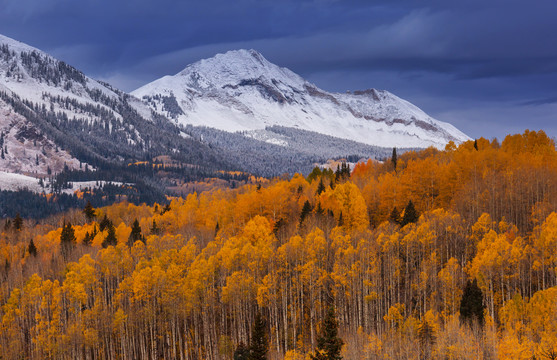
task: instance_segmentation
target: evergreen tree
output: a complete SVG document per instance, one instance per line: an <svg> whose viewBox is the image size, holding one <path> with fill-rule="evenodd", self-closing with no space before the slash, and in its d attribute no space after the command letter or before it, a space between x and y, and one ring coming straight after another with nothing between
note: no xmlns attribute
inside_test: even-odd
<svg viewBox="0 0 557 360"><path fill-rule="evenodd" d="M471 324L476 320L481 327L484 323L484 312L483 295L481 290L478 286L475 278L472 282L468 281L466 285L461 299L460 308L460 318L463 323Z"/></svg>
<svg viewBox="0 0 557 360"><path fill-rule="evenodd" d="M339 217L338 222L338 226L342 227L344 224L343 215L341 211Z"/></svg>
<svg viewBox="0 0 557 360"><path fill-rule="evenodd" d="M90 202L89 200L83 210L83 212L88 220L88 221L92 221L92 219L94 219L96 215L95 216L95 211ZM106 218L106 215L105 216Z"/></svg>
<svg viewBox="0 0 557 360"><path fill-rule="evenodd" d="M342 339L338 337L338 325L335 316L335 311L333 305L329 309L321 327L320 335L317 341L317 349L315 355L311 355L311 359L316 360L341 360L341 349L344 343Z"/></svg>
<svg viewBox="0 0 557 360"><path fill-rule="evenodd" d="M160 233L160 228L158 227L156 222L155 219L153 219L152 226L150 230L151 234L155 234L156 235Z"/></svg>
<svg viewBox="0 0 557 360"><path fill-rule="evenodd" d="M301 226L306 217L311 213L312 208L308 200L306 200L304 204L300 215L299 224Z"/></svg>
<svg viewBox="0 0 557 360"><path fill-rule="evenodd" d="M273 227L273 233L277 236L279 230L286 224L283 218L281 218L276 222L275 223Z"/></svg>
<svg viewBox="0 0 557 360"><path fill-rule="evenodd" d="M394 207L390 215L390 220L395 223L398 224L401 222L400 215L400 213L396 207Z"/></svg>
<svg viewBox="0 0 557 360"><path fill-rule="evenodd" d="M35 257L36 257L37 253L37 249L34 243L33 239L31 239L29 244L28 246L28 250L29 254Z"/></svg>
<svg viewBox="0 0 557 360"><path fill-rule="evenodd" d="M478 148L477 139L475 139L474 144L474 148L477 152L478 150Z"/></svg>
<svg viewBox="0 0 557 360"><path fill-rule="evenodd" d="M267 339L267 335L265 329L266 323L259 311L256 315L254 325L253 325L249 352L250 354L249 360L263 360L267 359L268 345Z"/></svg>
<svg viewBox="0 0 557 360"><path fill-rule="evenodd" d="M316 213L320 215L323 215L324 213L324 211L321 205L320 201L319 200L316 208Z"/></svg>
<svg viewBox="0 0 557 360"><path fill-rule="evenodd" d="M17 213L16 216L13 221L13 226L15 230L19 231L22 229L23 225L23 219L21 218L19 213Z"/></svg>
<svg viewBox="0 0 557 360"><path fill-rule="evenodd" d="M102 247L105 248L109 246L115 246L117 245L117 241L115 232L115 228L113 224L111 222L108 227L108 230L107 235L102 244Z"/></svg>
<svg viewBox="0 0 557 360"><path fill-rule="evenodd" d="M315 166L312 171L306 178L309 183L310 183L318 177L322 175L322 173L321 169L317 166Z"/></svg>
<svg viewBox="0 0 557 360"><path fill-rule="evenodd" d="M112 223L108 218L106 214L105 214L103 218L99 224L99 231L103 231L111 225L112 225Z"/></svg>
<svg viewBox="0 0 557 360"><path fill-rule="evenodd" d="M128 239L128 246L132 247L134 243L139 240L143 240L143 237L141 232L141 228L137 219L135 219L132 225L131 231L130 235Z"/></svg>
<svg viewBox="0 0 557 360"><path fill-rule="evenodd" d="M167 212L171 210L170 204L166 204L161 211L160 215L161 214L162 215Z"/></svg>
<svg viewBox="0 0 557 360"><path fill-rule="evenodd" d="M69 222L68 224L64 224L61 234L60 239L60 245L61 253L64 259L68 259L67 258L75 246L76 242L75 233L72 226Z"/></svg>
<svg viewBox="0 0 557 360"><path fill-rule="evenodd" d="M335 177L337 182L344 181L350 178L350 167L347 163L343 161L340 167L337 164L337 169L335 173Z"/></svg>
<svg viewBox="0 0 557 360"><path fill-rule="evenodd" d="M431 347L435 341L435 335L433 327L429 323L425 318L424 318L418 328L418 335L420 342L422 353L425 359L430 358Z"/></svg>
<svg viewBox="0 0 557 360"><path fill-rule="evenodd" d="M392 157L391 156L391 161L393 165L393 167L396 173L397 168L397 164L398 160L397 155L396 148L393 148Z"/></svg>
<svg viewBox="0 0 557 360"><path fill-rule="evenodd" d="M316 194L319 195L323 192L325 191L325 187L323 182L323 178L321 176L321 178L316 191Z"/></svg>
<svg viewBox="0 0 557 360"><path fill-rule="evenodd" d="M401 226L405 226L410 223L414 223L418 221L419 217L411 200L410 199L405 209L403 218L401 222Z"/></svg>
<svg viewBox="0 0 557 360"><path fill-rule="evenodd" d="M249 360L249 358L250 352L248 347L242 342L240 342L235 351L233 357L234 360Z"/></svg>
<svg viewBox="0 0 557 360"><path fill-rule="evenodd" d="M83 245L88 246L90 245L92 240L91 236L89 232L86 232L86 233L82 242Z"/></svg>
<svg viewBox="0 0 557 360"><path fill-rule="evenodd" d="M94 239L98 233L97 227L95 224L93 231L91 235L91 239Z"/></svg>

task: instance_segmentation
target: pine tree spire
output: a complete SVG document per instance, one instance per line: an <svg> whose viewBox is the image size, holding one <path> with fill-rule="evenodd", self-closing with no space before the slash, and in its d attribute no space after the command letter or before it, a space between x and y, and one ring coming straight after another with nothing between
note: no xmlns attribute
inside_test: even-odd
<svg viewBox="0 0 557 360"><path fill-rule="evenodd" d="M128 247L132 247L135 242L139 240L143 240L143 237L141 232L141 228L137 219L135 219L132 225L130 235L128 239Z"/></svg>
<svg viewBox="0 0 557 360"><path fill-rule="evenodd" d="M60 250L62 255L65 260L74 248L76 244L75 232L70 222L66 224L64 219L64 223L60 238Z"/></svg>
<svg viewBox="0 0 557 360"><path fill-rule="evenodd" d="M398 160L397 155L396 148L393 148L392 157L391 156L391 161L393 165L393 167L396 173L397 168L397 164Z"/></svg>
<svg viewBox="0 0 557 360"><path fill-rule="evenodd" d="M311 360L341 360L341 350L344 343L342 339L338 337L338 324L336 320L334 307L331 305L322 324L319 337L317 341L317 347L315 355L311 355Z"/></svg>
<svg viewBox="0 0 557 360"><path fill-rule="evenodd" d="M419 217L419 216L415 208L413 203L410 199L404 211L404 213L403 218L401 222L401 226L403 227L410 223L414 223L418 221Z"/></svg>
<svg viewBox="0 0 557 360"><path fill-rule="evenodd" d="M250 360L263 360L267 359L268 346L267 335L265 329L266 323L259 311L256 315L253 327L250 345Z"/></svg>
<svg viewBox="0 0 557 360"><path fill-rule="evenodd" d="M466 285L461 299L460 308L460 316L462 322L470 324L477 321L480 326L483 326L484 320L484 312L483 295L481 290L478 286L475 278L472 282L468 280Z"/></svg>
<svg viewBox="0 0 557 360"><path fill-rule="evenodd" d="M31 238L30 242L28 246L28 250L29 254L35 257L37 256L37 249L32 238Z"/></svg>
<svg viewBox="0 0 557 360"><path fill-rule="evenodd" d="M88 221L90 221L94 219L96 215L95 216L95 211L93 207L92 206L90 201L89 200L83 210L84 215L85 215Z"/></svg>

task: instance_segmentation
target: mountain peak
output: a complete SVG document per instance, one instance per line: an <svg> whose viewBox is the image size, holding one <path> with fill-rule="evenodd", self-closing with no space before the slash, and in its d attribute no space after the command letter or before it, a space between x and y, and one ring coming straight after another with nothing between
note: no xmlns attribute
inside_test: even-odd
<svg viewBox="0 0 557 360"><path fill-rule="evenodd" d="M306 130L372 145L387 147L425 147L433 145L442 149L448 141L460 142L468 140L467 136L451 125L434 119L412 104L384 90L368 89L341 94L327 92L311 84L295 73L272 63L255 50L240 49L231 51L191 64L175 76L167 76L135 90L132 94L149 102L153 110L170 117L182 125L206 126L232 132L263 130L267 127L276 125Z"/></svg>
<svg viewBox="0 0 557 360"><path fill-rule="evenodd" d="M264 67L275 66L267 60L261 53L253 49L238 49L236 50L230 50L224 53L219 53L212 57L207 59L203 59L195 63L188 66L185 70L194 65L199 64L209 64L213 65L218 64L232 64L249 65L259 67Z"/></svg>
<svg viewBox="0 0 557 360"><path fill-rule="evenodd" d="M303 88L305 81L300 77L288 69L280 67L268 61L262 54L255 50L251 49L241 49L237 50L232 50L225 53L218 54L210 58L201 60L189 65L175 77L186 78L186 82L194 89L221 88L228 86L236 86L243 81L253 79L261 79L270 82L281 82L297 88Z"/></svg>
<svg viewBox="0 0 557 360"><path fill-rule="evenodd" d="M267 61L263 56L261 53L256 50L252 49L239 49L235 50L230 50L226 52L221 54L217 54L216 56L220 56L225 57L243 59L254 59L262 64Z"/></svg>

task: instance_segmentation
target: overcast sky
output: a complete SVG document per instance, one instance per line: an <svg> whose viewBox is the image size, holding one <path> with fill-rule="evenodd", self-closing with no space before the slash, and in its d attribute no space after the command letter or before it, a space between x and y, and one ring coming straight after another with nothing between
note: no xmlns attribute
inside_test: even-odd
<svg viewBox="0 0 557 360"><path fill-rule="evenodd" d="M342 92L349 90L372 88L385 89L412 102L437 119L450 122L472 137L502 138L509 133L543 129L551 136L557 137L557 0L459 0L420 1L402 0L195 0L0 0L0 33L39 48L76 67L92 77L104 80L124 90L130 91L161 76L177 73L189 63L232 49L251 48L258 50L270 61L289 68L325 90Z"/></svg>

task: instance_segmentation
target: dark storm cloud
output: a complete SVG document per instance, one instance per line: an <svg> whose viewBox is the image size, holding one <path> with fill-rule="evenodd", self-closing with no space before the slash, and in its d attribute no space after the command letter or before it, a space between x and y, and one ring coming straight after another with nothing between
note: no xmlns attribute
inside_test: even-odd
<svg viewBox="0 0 557 360"><path fill-rule="evenodd" d="M95 77L106 80L126 90L130 90L164 75L177 73L189 63L232 49L253 48L262 52L270 61L290 68L325 89L333 91L370 87L385 88L413 102L440 119L453 122L472 136L500 136L523 127L554 129L557 70L557 23L554 19L557 2L544 0L529 2L510 0L427 1L287 0L210 0L202 1L148 0L125 1L91 0L5 0L0 2L0 32L49 52Z"/></svg>

